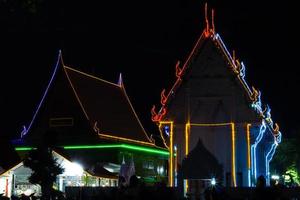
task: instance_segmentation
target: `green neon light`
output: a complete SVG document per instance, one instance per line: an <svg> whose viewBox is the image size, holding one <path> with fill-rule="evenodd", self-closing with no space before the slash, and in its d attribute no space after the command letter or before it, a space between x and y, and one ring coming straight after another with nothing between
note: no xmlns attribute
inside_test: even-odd
<svg viewBox="0 0 300 200"><path fill-rule="evenodd" d="M18 151L29 151L37 148L29 147L16 147L15 150Z"/></svg>
<svg viewBox="0 0 300 200"><path fill-rule="evenodd" d="M169 153L169 152L161 150L151 148L143 147L136 146L132 145L125 144L121 144L121 148L129 149L134 150L147 152L151 153L155 153L163 155L167 155L168 157Z"/></svg>
<svg viewBox="0 0 300 200"><path fill-rule="evenodd" d="M100 145L79 145L67 146L63 146L64 149L72 150L81 149L102 149L115 148L119 148L132 150L150 153L158 154L162 155L169 156L169 152L166 150L161 150L148 147L143 147L134 145L126 144L104 144ZM28 151L32 150L37 148L29 147L16 147L15 150L18 151Z"/></svg>
<svg viewBox="0 0 300 200"><path fill-rule="evenodd" d="M105 145L83 145L67 146L62 147L65 149L95 149L110 148L117 148L121 146L118 144L107 145L103 144Z"/></svg>
<svg viewBox="0 0 300 200"><path fill-rule="evenodd" d="M65 149L96 149L113 148L120 148L133 150L140 151L157 154L169 156L169 152L167 151L157 149L146 147L142 147L133 145L125 144L115 144L107 145L103 144L105 145L84 145L66 146L62 147Z"/></svg>

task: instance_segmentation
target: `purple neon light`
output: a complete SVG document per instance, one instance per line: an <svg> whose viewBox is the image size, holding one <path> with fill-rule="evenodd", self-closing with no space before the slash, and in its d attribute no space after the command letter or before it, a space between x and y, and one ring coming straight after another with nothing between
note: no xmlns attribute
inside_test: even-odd
<svg viewBox="0 0 300 200"><path fill-rule="evenodd" d="M25 136L27 134L31 127L38 113L41 106L42 105L45 98L51 85L54 78L59 65L59 61L61 57L61 50L59 50L58 58L53 72L50 80L45 91L39 104L37 108L29 125L28 126L27 130L25 126L24 127L24 131L23 129L21 137Z"/></svg>

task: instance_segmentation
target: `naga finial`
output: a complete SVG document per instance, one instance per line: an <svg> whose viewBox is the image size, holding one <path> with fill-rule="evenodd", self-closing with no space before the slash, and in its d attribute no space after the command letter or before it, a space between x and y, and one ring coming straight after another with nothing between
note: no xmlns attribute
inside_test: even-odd
<svg viewBox="0 0 300 200"><path fill-rule="evenodd" d="M165 95L165 89L163 89L161 93L161 104L164 106L167 100L167 97Z"/></svg>
<svg viewBox="0 0 300 200"><path fill-rule="evenodd" d="M181 77L182 73L183 70L181 69L179 65L180 65L180 61L177 61L175 68L176 68L176 77L179 78Z"/></svg>

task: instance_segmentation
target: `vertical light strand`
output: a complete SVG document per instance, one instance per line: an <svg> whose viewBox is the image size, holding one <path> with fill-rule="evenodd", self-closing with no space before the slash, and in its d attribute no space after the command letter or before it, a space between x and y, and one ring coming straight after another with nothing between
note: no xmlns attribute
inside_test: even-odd
<svg viewBox="0 0 300 200"><path fill-rule="evenodd" d="M188 122L187 124L186 122L185 129L185 156L187 156L189 152L189 142L190 126L190 122ZM184 190L186 194L188 191L188 180L184 180L185 189L184 187Z"/></svg>
<svg viewBox="0 0 300 200"><path fill-rule="evenodd" d="M232 179L234 187L238 186L236 184L236 176L235 161L236 157L235 159L235 125L232 121L231 125L232 139Z"/></svg>
<svg viewBox="0 0 300 200"><path fill-rule="evenodd" d="M170 162L170 187L173 187L173 183L174 181L173 182L174 170L173 164L174 160L174 146L173 142L174 144L173 139L173 123L171 120L170 125L170 154L169 158Z"/></svg>
<svg viewBox="0 0 300 200"><path fill-rule="evenodd" d="M247 158L248 174L248 185L250 188L251 184L251 151L250 147L251 149L250 144L250 130L251 124L247 124L246 128L247 138Z"/></svg>
<svg viewBox="0 0 300 200"><path fill-rule="evenodd" d="M171 187L175 186L174 185L174 130L173 121L160 121L159 124L159 128L161 136L166 147L168 148L169 152L169 161L168 159L169 164L168 169L169 173L168 180L168 185ZM162 133L163 132L162 127L165 126L169 126L170 133L169 134L169 146L167 143Z"/></svg>
<svg viewBox="0 0 300 200"><path fill-rule="evenodd" d="M185 127L185 155L187 156L189 152L189 142L190 128L190 123L188 122Z"/></svg>

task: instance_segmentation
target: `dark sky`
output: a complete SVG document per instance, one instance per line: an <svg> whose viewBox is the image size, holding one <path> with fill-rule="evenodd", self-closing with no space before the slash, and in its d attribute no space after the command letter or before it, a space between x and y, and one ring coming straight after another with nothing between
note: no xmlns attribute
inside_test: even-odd
<svg viewBox="0 0 300 200"><path fill-rule="evenodd" d="M65 64L110 81L117 82L118 74L122 71L125 86L135 108L148 128L150 122L150 110L153 104L159 105L161 88L169 88L172 84L175 76L174 67L177 60L184 61L204 27L204 1L196 0L192 1L184 0L106 1L85 2L77 3L73 1L49 0L39 0L9 1L0 0L0 46L1 94L0 98L1 118L1 125L0 134L16 135L20 132L22 124L28 124L47 84L57 56L58 50L62 48ZM300 80L298 76L298 48L299 42L296 19L299 18L294 1L262 3L258 0L232 1L234 0L220 1L208 1L216 10L215 22L217 31L221 36L230 51L235 49L240 60L244 61L246 68L246 78L249 84L261 89L263 102L267 102L271 106L273 119L281 125L281 129L284 135L293 136L298 129L298 116L299 110L297 94Z"/></svg>

